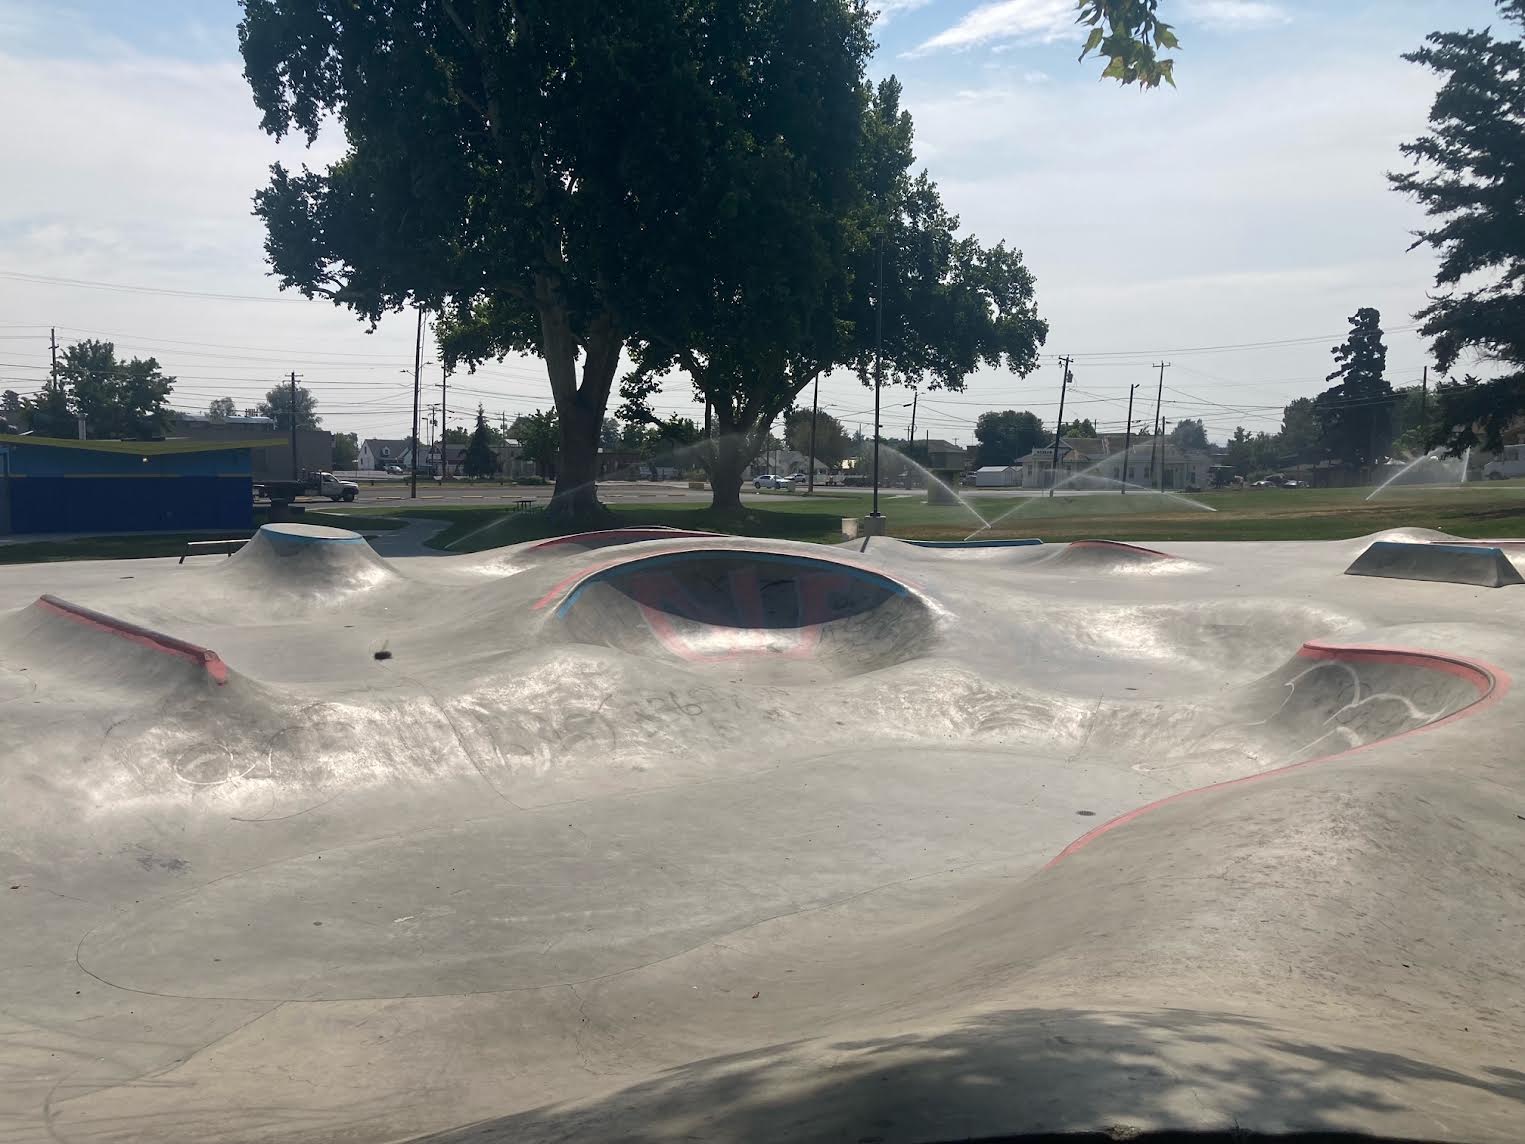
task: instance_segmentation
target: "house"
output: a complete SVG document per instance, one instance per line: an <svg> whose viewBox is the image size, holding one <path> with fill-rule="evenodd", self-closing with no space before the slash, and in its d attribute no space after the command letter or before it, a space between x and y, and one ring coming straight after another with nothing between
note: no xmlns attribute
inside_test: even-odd
<svg viewBox="0 0 1525 1144"><path fill-rule="evenodd" d="M1207 487L1216 458L1206 451L1183 451L1164 438L1127 441L1125 436L1104 436L1094 438L1060 437L1059 442L1058 484L1077 489L1115 489L1126 483L1131 486L1158 487L1167 490ZM1048 488L1055 484L1054 447L1053 440L1021 458L1023 487Z"/></svg>
<svg viewBox="0 0 1525 1144"><path fill-rule="evenodd" d="M505 443L491 446L498 462L495 473L497 477L510 479L521 476L533 475L534 465L524 462L522 456L522 445L518 441L510 440ZM445 475L454 478L464 476L462 469L468 445L459 443L448 443L444 447ZM441 452L439 443L427 445L420 457L420 473L436 479L441 476ZM402 462L405 466L411 462Z"/></svg>
<svg viewBox="0 0 1525 1144"><path fill-rule="evenodd" d="M272 446L271 440L217 441L169 440L147 441L80 440L0 435L0 533L139 531L247 530L253 527L252 455Z"/></svg>
<svg viewBox="0 0 1525 1144"><path fill-rule="evenodd" d="M391 465L397 465L407 469L412 468L412 453L410 439L366 439L361 444L359 452L358 468L363 471L380 471Z"/></svg>
<svg viewBox="0 0 1525 1144"><path fill-rule="evenodd" d="M1015 465L1004 466L984 466L975 470L975 483L977 487L1014 487L1020 484L1022 479L1022 469Z"/></svg>
<svg viewBox="0 0 1525 1144"><path fill-rule="evenodd" d="M296 472L329 470L333 462L333 434L324 430L299 428L297 432L297 462L293 467L289 429L278 426L272 418L256 415L234 415L223 418L214 418L203 412L173 411L166 438L200 443L263 442L251 454L254 478L289 478Z"/></svg>

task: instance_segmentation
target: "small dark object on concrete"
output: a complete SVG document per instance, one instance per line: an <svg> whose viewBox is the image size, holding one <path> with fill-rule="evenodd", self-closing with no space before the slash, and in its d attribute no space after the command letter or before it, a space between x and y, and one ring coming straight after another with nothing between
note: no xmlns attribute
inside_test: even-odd
<svg viewBox="0 0 1525 1144"><path fill-rule="evenodd" d="M1080 816L1094 816L1096 812L1089 810L1077 810L1075 813Z"/></svg>
<svg viewBox="0 0 1525 1144"><path fill-rule="evenodd" d="M377 660L387 660L392 658L392 653L388 650L384 648L373 653L373 658Z"/></svg>

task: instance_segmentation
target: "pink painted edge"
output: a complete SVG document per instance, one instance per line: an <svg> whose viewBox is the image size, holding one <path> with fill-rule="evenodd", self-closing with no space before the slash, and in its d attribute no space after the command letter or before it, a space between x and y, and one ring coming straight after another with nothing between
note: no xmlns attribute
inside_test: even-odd
<svg viewBox="0 0 1525 1144"><path fill-rule="evenodd" d="M1426 731L1477 713L1501 699L1510 690L1511 680L1507 673L1493 665L1427 650L1367 645L1345 645L1310 640L1299 649L1297 657L1311 659L1359 659L1377 662L1400 663L1445 672L1472 683L1479 693L1477 700L1445 717L1401 733L1328 755L1305 760L1269 770L1175 793L1150 802L1116 817L1075 839L1045 864L1045 870L1084 848L1103 835L1165 805L1207 792L1263 780L1314 765L1349 756Z"/></svg>
<svg viewBox="0 0 1525 1144"><path fill-rule="evenodd" d="M229 675L227 665L216 652L165 634L159 633L50 595L46 594L38 598L37 604L46 610L88 627L99 630L155 651L185 659L201 667L218 686L225 685Z"/></svg>

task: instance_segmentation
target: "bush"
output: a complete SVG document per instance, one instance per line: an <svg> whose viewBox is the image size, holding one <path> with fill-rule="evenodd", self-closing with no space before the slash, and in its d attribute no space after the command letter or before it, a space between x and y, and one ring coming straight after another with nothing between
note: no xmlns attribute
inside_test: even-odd
<svg viewBox="0 0 1525 1144"><path fill-rule="evenodd" d="M548 483L546 479L538 476L522 476L514 479L513 484L523 486L543 486Z"/></svg>

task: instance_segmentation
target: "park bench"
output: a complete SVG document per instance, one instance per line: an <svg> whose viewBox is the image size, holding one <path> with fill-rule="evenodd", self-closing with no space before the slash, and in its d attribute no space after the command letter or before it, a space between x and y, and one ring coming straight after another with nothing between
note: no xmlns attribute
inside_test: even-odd
<svg viewBox="0 0 1525 1144"><path fill-rule="evenodd" d="M515 500L515 506L514 511L518 512L531 510L534 503L532 499L526 498Z"/></svg>
<svg viewBox="0 0 1525 1144"><path fill-rule="evenodd" d="M230 539L195 541L187 541L185 551L180 557L178 563L182 565L187 557L193 555L224 553L230 556L239 550L247 543L247 539L236 538Z"/></svg>

